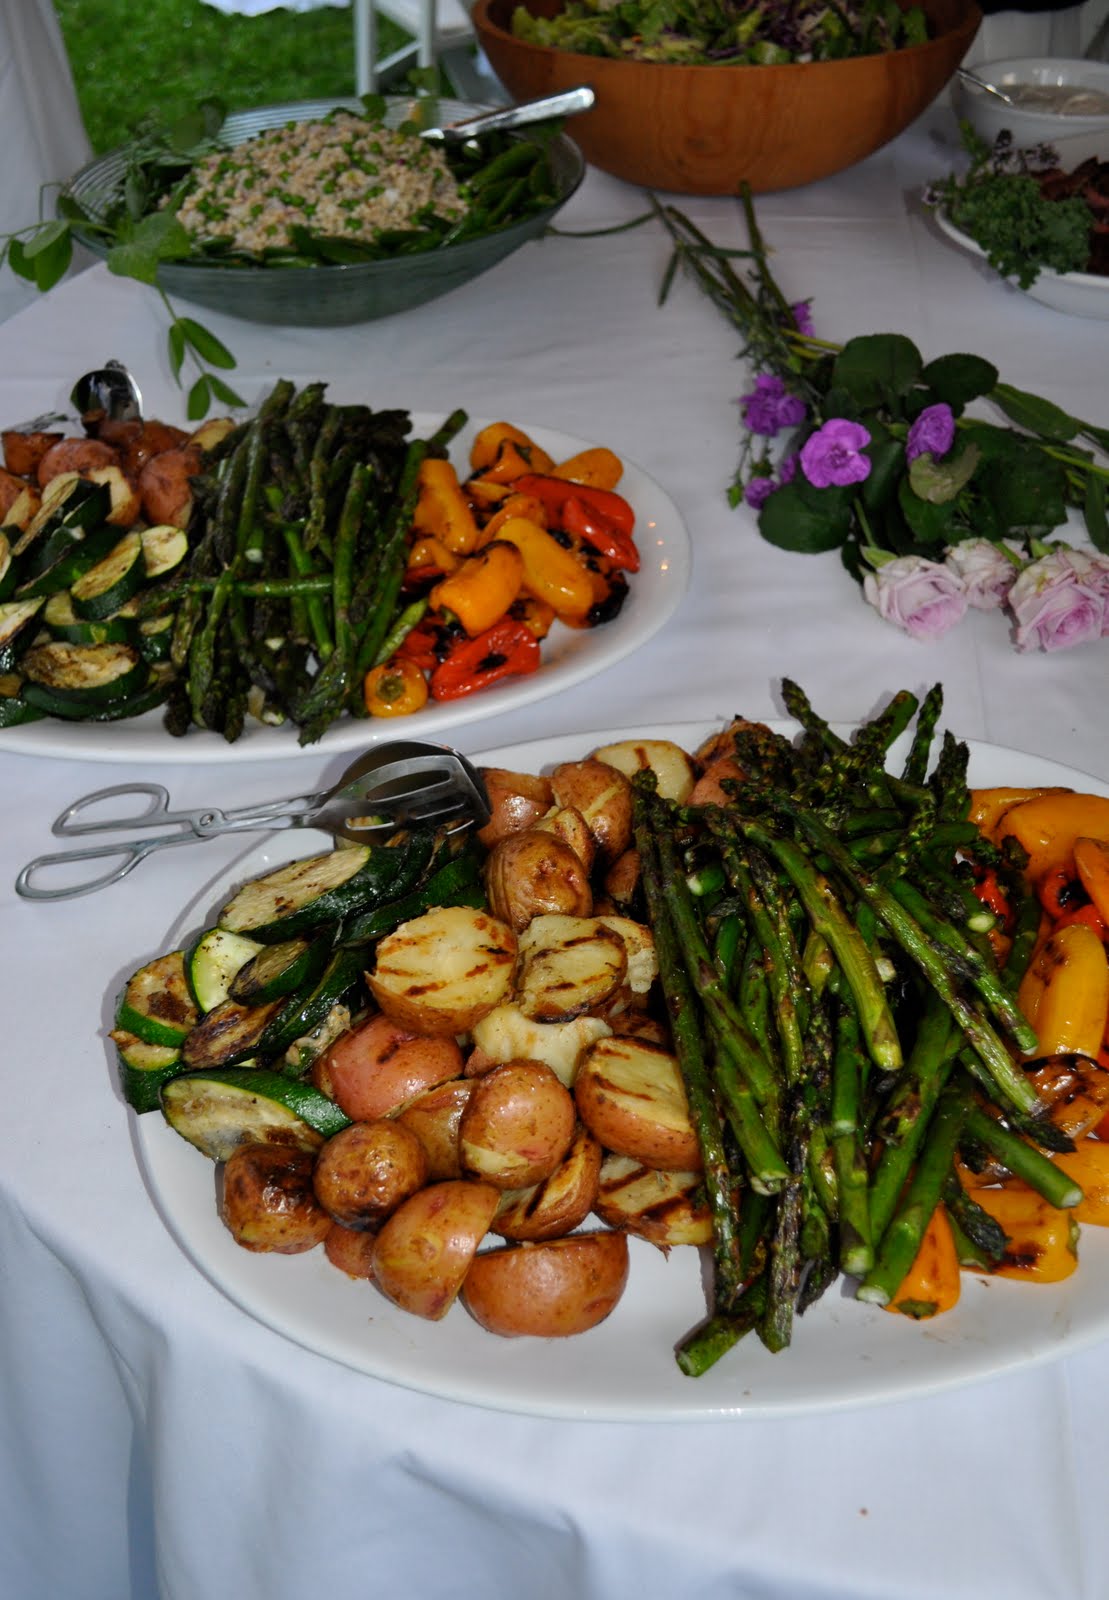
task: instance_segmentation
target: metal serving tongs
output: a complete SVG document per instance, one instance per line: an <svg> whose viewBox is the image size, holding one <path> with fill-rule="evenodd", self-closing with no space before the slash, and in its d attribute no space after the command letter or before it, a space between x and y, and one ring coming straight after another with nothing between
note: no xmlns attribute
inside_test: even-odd
<svg viewBox="0 0 1109 1600"><path fill-rule="evenodd" d="M54 836L66 838L171 825L174 831L154 833L40 856L28 863L16 878L16 893L29 900L58 900L87 894L117 882L154 851L235 832L312 828L363 844L407 826L433 826L450 832L489 821L489 801L481 775L464 757L449 748L426 741L404 740L382 743L351 764L334 786L324 791L227 811L214 808L173 811L168 791L159 784L136 782L106 788L82 797L66 808L51 826ZM56 869L105 858L115 858L115 864L97 876L58 887L38 883ZM125 798L145 799L147 808L129 815L87 820L88 813L104 802Z"/></svg>

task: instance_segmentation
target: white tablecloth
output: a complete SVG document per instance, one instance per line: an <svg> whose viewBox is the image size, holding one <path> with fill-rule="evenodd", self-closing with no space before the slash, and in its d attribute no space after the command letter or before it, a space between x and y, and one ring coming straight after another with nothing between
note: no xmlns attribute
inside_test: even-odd
<svg viewBox="0 0 1109 1600"><path fill-rule="evenodd" d="M555 1422L482 1410L393 1387L306 1352L243 1314L189 1263L148 1197L102 1037L121 978L163 945L180 911L241 844L174 851L102 894L52 906L17 902L11 887L19 866L49 845L48 821L79 793L138 775L133 768L4 754L0 865L5 1045L0 1225L0 1592L17 1600L248 1600L304 1594L548 1600L686 1596L715 1600L1101 1600L1109 1562L1103 1488L1109 1409L1105 1346L953 1392L809 1418L664 1424ZM355 330L268 332L201 314L239 355L238 386L257 394L278 377L330 377L336 395L543 424L612 445L654 474L681 507L695 547L692 588L670 625L633 657L537 707L467 727L459 742L468 751L538 735L693 718L780 715L779 679L798 678L827 717L856 722L899 687L945 682L950 721L960 732L1070 762L1109 779L1108 644L1047 656L1016 655L997 616L974 616L935 645L916 644L877 619L833 557L793 557L772 550L723 498L735 453L735 399L749 384L735 338L689 284L656 306L667 246L654 226L599 239L548 238L428 309ZM952 161L948 119L935 115L852 173L758 205L790 297L813 296L817 329L831 339L896 328L932 355L966 349L994 359L1006 378L1104 424L1109 418L1106 324L1069 319L1002 287L938 236L913 197ZM165 358L164 315L154 294L96 268L0 328L0 418L23 418L56 404L78 372L113 355L137 372L151 415L180 414ZM234 804L301 791L335 766L319 762L149 766L182 804ZM593 173L563 219L579 229L632 217L644 208L638 192ZM741 238L731 201L688 200L686 210L716 238Z"/></svg>
<svg viewBox="0 0 1109 1600"><path fill-rule="evenodd" d="M0 183L0 235L22 229L54 214L54 190L42 186L60 184L92 156L80 113L59 24L51 0L0 0L0 146L4 153L4 171ZM12 273L6 262L0 269L0 321L34 300L36 289Z"/></svg>

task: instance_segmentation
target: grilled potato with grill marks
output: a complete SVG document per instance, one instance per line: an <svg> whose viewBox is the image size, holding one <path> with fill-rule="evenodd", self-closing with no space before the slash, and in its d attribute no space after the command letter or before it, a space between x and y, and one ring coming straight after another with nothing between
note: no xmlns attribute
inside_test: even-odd
<svg viewBox="0 0 1109 1600"><path fill-rule="evenodd" d="M404 923L377 944L375 970L367 975L367 983L384 1014L414 1031L435 1035L464 1033L510 996L517 962L517 935L506 922L483 911L466 907L440 907Z"/></svg>

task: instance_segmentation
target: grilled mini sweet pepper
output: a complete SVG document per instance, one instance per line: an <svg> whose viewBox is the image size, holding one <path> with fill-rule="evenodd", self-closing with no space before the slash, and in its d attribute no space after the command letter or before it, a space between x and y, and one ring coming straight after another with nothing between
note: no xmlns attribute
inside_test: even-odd
<svg viewBox="0 0 1109 1600"><path fill-rule="evenodd" d="M419 491L413 518L413 529L416 533L436 537L454 554L465 554L477 547L479 536L477 524L452 464L445 459L429 458L421 462L417 479Z"/></svg>
<svg viewBox="0 0 1109 1600"><path fill-rule="evenodd" d="M458 699L509 676L526 674L536 670L540 663L540 642L525 622L505 618L474 639L459 639L431 674L430 693L438 701Z"/></svg>
<svg viewBox="0 0 1109 1600"><path fill-rule="evenodd" d="M525 580L525 562L520 552L513 543L497 539L465 559L455 570L432 589L429 598L434 610L452 613L471 637L483 633L502 617L519 593Z"/></svg>

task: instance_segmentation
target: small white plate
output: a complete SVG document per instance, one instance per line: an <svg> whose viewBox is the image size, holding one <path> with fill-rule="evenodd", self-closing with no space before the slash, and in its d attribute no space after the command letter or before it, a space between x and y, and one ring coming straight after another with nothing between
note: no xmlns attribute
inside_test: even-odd
<svg viewBox="0 0 1109 1600"><path fill-rule="evenodd" d="M98 724L47 719L0 731L0 751L73 760L120 763L167 763L238 762L319 757L360 750L382 739L431 737L447 740L461 725L521 708L590 679L646 643L669 620L685 594L691 575L691 543L683 519L667 493L642 469L624 458L624 473L618 488L634 509L641 571L628 576L628 594L617 618L596 628L576 629L556 623L542 644L540 668L527 676L509 679L458 701L429 704L404 720L342 717L316 743L300 746L296 726L271 727L249 720L240 738L230 745L217 733L195 728L179 739L164 731L161 709L131 720ZM564 460L589 446L589 441L542 427L517 424L556 460ZM486 424L474 420L451 452L456 465L463 470L471 438ZM414 438L438 428L443 417L412 413Z"/></svg>
<svg viewBox="0 0 1109 1600"><path fill-rule="evenodd" d="M254 1254L237 1246L216 1213L213 1166L154 1113L135 1119L136 1137L149 1188L167 1226L201 1271L241 1309L295 1343L361 1372L405 1387L493 1409L550 1417L621 1421L716 1420L823 1412L897 1400L954 1387L1063 1356L1109 1336L1109 1229L1083 1228L1079 1271L1061 1284L1039 1285L964 1275L960 1302L953 1310L921 1324L858 1302L839 1283L799 1320L790 1349L772 1357L752 1335L697 1380L682 1376L673 1347L706 1314L701 1252L686 1246L664 1254L642 1241L632 1239L630 1283L613 1315L589 1333L565 1340L500 1339L483 1331L457 1303L442 1322L426 1322L394 1307L373 1285L348 1278L328 1263L321 1248L293 1257ZM583 734L489 751L478 760L534 773L616 738L649 734L693 748L711 729L702 723ZM1044 759L971 741L969 778L976 785L1060 785L1109 795L1109 784ZM285 834L252 849L192 905L220 905L234 884L313 848L310 842L292 850ZM164 949L173 948L195 929L192 919L171 929Z"/></svg>

